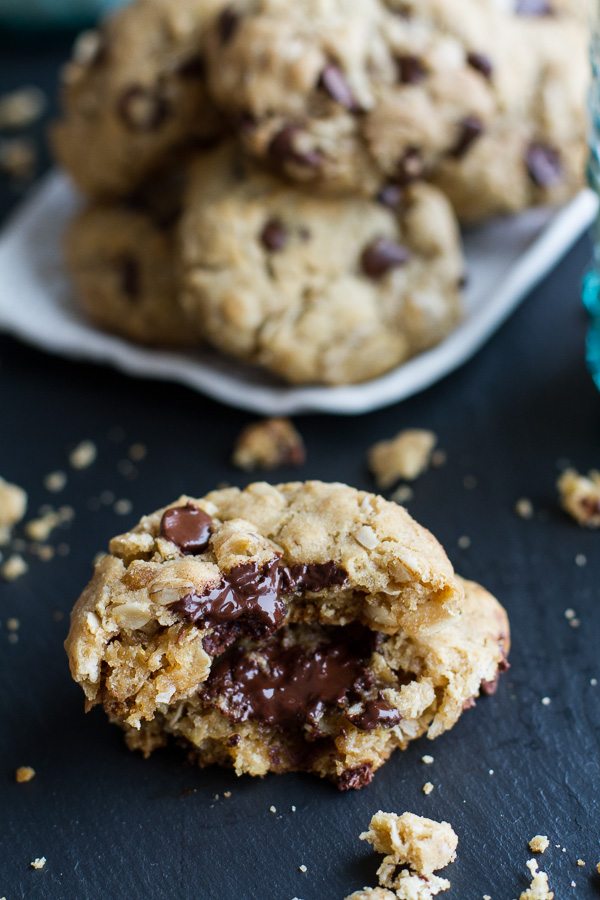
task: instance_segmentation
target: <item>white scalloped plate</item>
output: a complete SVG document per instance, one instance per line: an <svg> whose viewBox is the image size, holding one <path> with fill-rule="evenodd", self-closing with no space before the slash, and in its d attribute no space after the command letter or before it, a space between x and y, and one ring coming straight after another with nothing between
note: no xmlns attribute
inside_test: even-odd
<svg viewBox="0 0 600 900"><path fill-rule="evenodd" d="M230 405L266 415L286 415L312 411L346 414L363 413L400 401L428 387L468 360L489 338L533 287L556 263L594 218L597 205L595 196L587 190L559 211L535 210L507 220L497 221L472 230L466 236L466 253L470 280L465 301L466 313L463 322L442 344L416 357L390 373L361 385L337 387L289 387L252 368L243 366L210 351L191 353L158 351L135 346L119 338L95 330L78 313L71 300L68 281L61 260L61 239L64 226L79 202L66 177L52 172L34 191L11 220L0 239L0 328L34 345L66 357L105 363L131 375L179 382Z"/></svg>

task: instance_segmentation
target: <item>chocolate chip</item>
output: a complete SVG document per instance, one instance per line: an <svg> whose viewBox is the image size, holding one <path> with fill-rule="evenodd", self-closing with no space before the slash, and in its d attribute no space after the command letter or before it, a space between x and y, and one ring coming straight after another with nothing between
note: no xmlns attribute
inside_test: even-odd
<svg viewBox="0 0 600 900"><path fill-rule="evenodd" d="M516 0L515 7L515 11L517 15L532 16L544 16L553 15L554 11L551 4L546 0Z"/></svg>
<svg viewBox="0 0 600 900"><path fill-rule="evenodd" d="M240 17L233 7L229 6L222 11L218 18L217 25L220 42L224 45L230 42L235 34L239 25Z"/></svg>
<svg viewBox="0 0 600 900"><path fill-rule="evenodd" d="M540 142L535 142L529 145L526 155L526 162L527 170L532 181L537 187L544 188L552 187L560 182L563 177L563 169L559 152L553 148Z"/></svg>
<svg viewBox="0 0 600 900"><path fill-rule="evenodd" d="M132 131L140 132L157 130L163 123L170 113L168 101L155 89L138 85L132 85L121 93L117 106L117 112L124 124Z"/></svg>
<svg viewBox="0 0 600 900"><path fill-rule="evenodd" d="M174 507L166 510L162 517L160 527L160 535L175 544L184 554L194 554L203 552L206 548L210 539L212 519L205 511L189 503L184 506Z"/></svg>
<svg viewBox="0 0 600 900"><path fill-rule="evenodd" d="M485 695L490 696L494 695L497 691L498 687L499 678L497 675L496 678L492 680L488 681L481 681L481 692Z"/></svg>
<svg viewBox="0 0 600 900"><path fill-rule="evenodd" d="M260 238L262 243L267 250L271 252L277 252L284 249L288 240L288 231L282 222L277 218L271 218L266 223L261 233Z"/></svg>
<svg viewBox="0 0 600 900"><path fill-rule="evenodd" d="M332 99L349 111L357 111L358 107L350 86L344 73L338 66L333 63L328 63L324 68L321 73L318 84Z"/></svg>
<svg viewBox="0 0 600 900"><path fill-rule="evenodd" d="M366 763L353 768L348 769L338 777L337 786L340 791L357 790L369 784L374 776L371 764Z"/></svg>
<svg viewBox="0 0 600 900"><path fill-rule="evenodd" d="M227 742L227 746L232 748L237 747L240 743L241 737L238 733L234 733L228 738Z"/></svg>
<svg viewBox="0 0 600 900"><path fill-rule="evenodd" d="M402 718L398 710L390 706L387 702L382 699L366 701L363 712L357 715L349 717L351 722L360 730L371 731L378 727L391 728L397 725Z"/></svg>
<svg viewBox="0 0 600 900"><path fill-rule="evenodd" d="M177 73L180 77L188 79L202 79L206 73L205 61L201 55L197 54L183 61L177 69Z"/></svg>
<svg viewBox="0 0 600 900"><path fill-rule="evenodd" d="M297 139L304 131L296 125L288 124L275 134L269 145L269 155L276 162L280 164L291 162L307 168L318 169L322 161L321 153L317 150L303 150L299 148Z"/></svg>
<svg viewBox="0 0 600 900"><path fill-rule="evenodd" d="M122 292L131 300L135 300L139 297L140 291L140 269L138 261L134 256L127 254L122 257L119 262L119 272L121 288Z"/></svg>
<svg viewBox="0 0 600 900"><path fill-rule="evenodd" d="M422 156L420 149L416 147L408 147L399 161L397 167L397 176L399 184L405 186L418 179L423 175L424 167Z"/></svg>
<svg viewBox="0 0 600 900"><path fill-rule="evenodd" d="M395 210L400 206L403 196L403 190L398 184L390 183L383 186L377 194L376 199L380 204L388 208Z"/></svg>
<svg viewBox="0 0 600 900"><path fill-rule="evenodd" d="M361 259L362 269L367 276L373 279L379 279L395 268L405 265L410 257L408 250L397 242L385 237L376 239L364 249Z"/></svg>
<svg viewBox="0 0 600 900"><path fill-rule="evenodd" d="M396 63L398 75L398 79L401 83L412 85L422 82L427 76L428 72L422 61L419 57L412 55L404 55L396 58Z"/></svg>
<svg viewBox="0 0 600 900"><path fill-rule="evenodd" d="M459 136L454 146L450 152L450 155L457 159L463 157L475 142L484 132L484 126L480 119L476 116L471 115L464 118L460 123L460 131Z"/></svg>
<svg viewBox="0 0 600 900"><path fill-rule="evenodd" d="M467 55L467 61L470 66L481 74L487 79L490 80L493 73L493 66L492 62L488 56L482 53L476 52L472 52Z"/></svg>

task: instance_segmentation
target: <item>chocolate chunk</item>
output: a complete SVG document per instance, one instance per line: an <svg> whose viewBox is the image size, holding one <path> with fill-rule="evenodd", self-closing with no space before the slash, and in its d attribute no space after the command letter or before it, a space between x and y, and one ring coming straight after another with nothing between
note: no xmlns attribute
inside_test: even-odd
<svg viewBox="0 0 600 900"><path fill-rule="evenodd" d="M166 510L162 517L160 527L160 535L173 543L185 554L195 554L203 552L206 548L210 539L212 520L208 514L198 507L189 503L185 506L173 507Z"/></svg>
<svg viewBox="0 0 600 900"><path fill-rule="evenodd" d="M288 240L288 232L284 224L277 218L271 218L266 223L261 233L260 237L261 241L265 248L271 252L277 252L284 249Z"/></svg>
<svg viewBox="0 0 600 900"><path fill-rule="evenodd" d="M232 5L224 9L219 16L217 23L218 33L221 43L224 45L230 42L234 36L240 22L240 17Z"/></svg>
<svg viewBox="0 0 600 900"><path fill-rule="evenodd" d="M422 156L420 149L416 147L408 147L398 163L397 169L398 183L404 187L422 176L424 168Z"/></svg>
<svg viewBox="0 0 600 900"><path fill-rule="evenodd" d="M298 148L298 138L304 131L298 126L290 124L283 127L272 139L269 146L269 155L273 160L281 165L291 162L297 165L312 169L318 169L322 161L321 153L317 150L303 150Z"/></svg>
<svg viewBox="0 0 600 900"><path fill-rule="evenodd" d="M234 748L238 746L241 740L240 734L234 733L228 738L227 743L228 747Z"/></svg>
<svg viewBox="0 0 600 900"><path fill-rule="evenodd" d="M318 84L333 100L349 111L358 111L358 107L350 86L344 73L338 66L333 63L328 63L324 68L321 73Z"/></svg>
<svg viewBox="0 0 600 900"><path fill-rule="evenodd" d="M214 665L202 695L205 702L215 705L234 722L258 720L271 726L299 731L312 739L321 737L320 722L326 714L344 711L368 664L373 649L369 629L357 626L331 629L326 639L313 648L300 644L289 645L277 634L251 651L235 648ZM369 728L375 727L367 716ZM378 715L373 709L372 718Z"/></svg>
<svg viewBox="0 0 600 900"><path fill-rule="evenodd" d="M428 72L423 62L419 57L412 55L404 55L396 58L396 63L399 81L404 84L413 85L421 82L427 77Z"/></svg>
<svg viewBox="0 0 600 900"><path fill-rule="evenodd" d="M138 132L157 131L169 115L170 109L167 100L156 89L139 85L133 85L122 92L117 105L117 112L124 124L132 131Z"/></svg>
<svg viewBox="0 0 600 900"><path fill-rule="evenodd" d="M183 78L190 79L196 79L200 80L206 75L206 68L204 59L200 54L196 54L183 61L177 69L177 75Z"/></svg>
<svg viewBox="0 0 600 900"><path fill-rule="evenodd" d="M338 779L337 786L340 791L357 790L369 784L372 780L374 775L371 764L365 762L365 764L346 770Z"/></svg>
<svg viewBox="0 0 600 900"><path fill-rule="evenodd" d="M490 80L493 73L493 64L489 57L485 54L477 52L472 52L467 55L467 61L470 66L481 74L487 79Z"/></svg>
<svg viewBox="0 0 600 900"><path fill-rule="evenodd" d="M390 183L383 186L377 194L376 199L380 204L390 209L395 210L400 206L403 196L403 190L398 184Z"/></svg>
<svg viewBox="0 0 600 900"><path fill-rule="evenodd" d="M559 152L553 148L540 142L535 142L529 145L526 155L526 162L527 170L532 181L537 187L548 188L560 183L563 177L563 169Z"/></svg>
<svg viewBox="0 0 600 900"><path fill-rule="evenodd" d="M463 157L471 147L476 140L484 133L484 128L483 124L479 118L475 116L467 116L460 122L460 133L455 145L450 152L450 155L457 159Z"/></svg>
<svg viewBox="0 0 600 900"><path fill-rule="evenodd" d="M363 712L355 716L349 717L351 722L358 728L365 731L371 731L378 727L391 728L398 724L401 720L401 716L398 710L393 708L383 699L366 701Z"/></svg>
<svg viewBox="0 0 600 900"><path fill-rule="evenodd" d="M207 588L202 594L190 593L170 606L173 611L187 621L200 626L209 626L215 629L215 634L207 635L204 640L205 649L212 655L221 652L244 632L255 636L267 634L281 626L287 612L286 596L302 590L319 591L327 587L343 585L347 575L336 563L311 564L287 568L275 559L261 569L254 563L243 564L235 567L225 575L217 585Z"/></svg>
<svg viewBox="0 0 600 900"><path fill-rule="evenodd" d="M410 257L409 251L403 246L389 238L382 237L375 240L364 249L361 259L362 269L367 276L373 279L379 279L395 268L405 265Z"/></svg>
<svg viewBox="0 0 600 900"><path fill-rule="evenodd" d="M494 695L497 691L499 679L498 674L495 679L488 681L481 681L481 693L485 695L490 696Z"/></svg>
<svg viewBox="0 0 600 900"><path fill-rule="evenodd" d="M118 265L121 289L124 294L132 301L138 299L140 292L140 269L138 260L132 254L127 254L120 258Z"/></svg>
<svg viewBox="0 0 600 900"><path fill-rule="evenodd" d="M554 11L551 4L546 0L516 0L515 7L515 11L517 15L532 16L544 16L553 15Z"/></svg>

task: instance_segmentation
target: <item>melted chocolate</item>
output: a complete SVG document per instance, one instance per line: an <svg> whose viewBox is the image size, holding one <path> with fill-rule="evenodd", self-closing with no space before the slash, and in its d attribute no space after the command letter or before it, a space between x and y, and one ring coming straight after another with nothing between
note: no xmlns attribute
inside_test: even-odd
<svg viewBox="0 0 600 900"><path fill-rule="evenodd" d="M337 786L340 791L357 790L369 784L374 776L371 764L365 763L365 764L349 769L342 773L337 782Z"/></svg>
<svg viewBox="0 0 600 900"><path fill-rule="evenodd" d="M459 136L454 146L450 152L451 156L458 159L463 157L475 142L484 132L484 125L477 116L469 115L464 118L460 124L460 131Z"/></svg>
<svg viewBox="0 0 600 900"><path fill-rule="evenodd" d="M292 163L310 169L318 169L322 162L322 155L317 149L300 150L296 139L302 134L302 130L298 125L287 124L276 133L269 144L269 153L273 161L281 165Z"/></svg>
<svg viewBox="0 0 600 900"><path fill-rule="evenodd" d="M350 721L358 728L365 731L370 731L378 727L393 727L400 722L401 716L398 710L392 707L383 699L370 700L366 702L363 712L358 715L350 717Z"/></svg>

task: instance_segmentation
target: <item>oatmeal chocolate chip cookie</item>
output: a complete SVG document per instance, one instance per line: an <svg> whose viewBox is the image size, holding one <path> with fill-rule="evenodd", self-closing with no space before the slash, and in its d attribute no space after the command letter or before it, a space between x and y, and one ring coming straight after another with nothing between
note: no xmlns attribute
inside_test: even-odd
<svg viewBox="0 0 600 900"><path fill-rule="evenodd" d="M81 189L89 195L125 195L135 188L181 146L212 141L221 131L220 119L207 95L204 70L203 37L207 23L223 5L224 0L138 0L106 21L98 31L85 33L76 44L72 61L64 69L63 116L53 129L54 149L59 162L67 169Z"/></svg>
<svg viewBox="0 0 600 900"><path fill-rule="evenodd" d="M200 765L215 763L233 765L238 773L261 774L305 769L334 780L344 790L363 786L396 748L427 732L432 738L453 725L481 688L489 692L505 662L509 647L508 624L503 609L483 588L457 580L440 545L401 508L381 498L343 485L309 482L271 486L263 483L217 491L198 501L187 497L145 518L130 532L114 539L74 610L66 646L74 679L82 685L89 706L101 703L113 721L125 728L129 745L149 752L173 736L194 752Z"/></svg>
<svg viewBox="0 0 600 900"><path fill-rule="evenodd" d="M179 215L179 209L164 207L158 190L127 202L93 203L76 216L68 228L65 245L67 267L73 283L75 302L95 324L102 328L137 342L151 345L184 346L198 343L197 331L191 327L179 304L179 288L178 253L176 245L176 226Z"/></svg>
<svg viewBox="0 0 600 900"><path fill-rule="evenodd" d="M464 45L451 35L442 33L419 16L407 17L390 10L381 0L297 0L293 5L276 0L236 0L207 31L208 82L215 102L236 120L245 148L279 173L335 191L351 190L373 195L382 181L391 180L404 185L429 170L445 155L463 156L485 131L495 112L493 83L469 61ZM476 14L481 0L471 0Z"/></svg>
<svg viewBox="0 0 600 900"><path fill-rule="evenodd" d="M198 163L191 177L182 227L184 282L183 304L192 319L202 323L203 332L214 346L232 355L264 367L291 382L337 384L359 382L380 375L420 351L439 342L460 320L460 283L464 268L457 227L448 203L441 193L424 184L384 188L378 201L357 197L316 196L286 183L240 160L234 147L225 147Z"/></svg>

